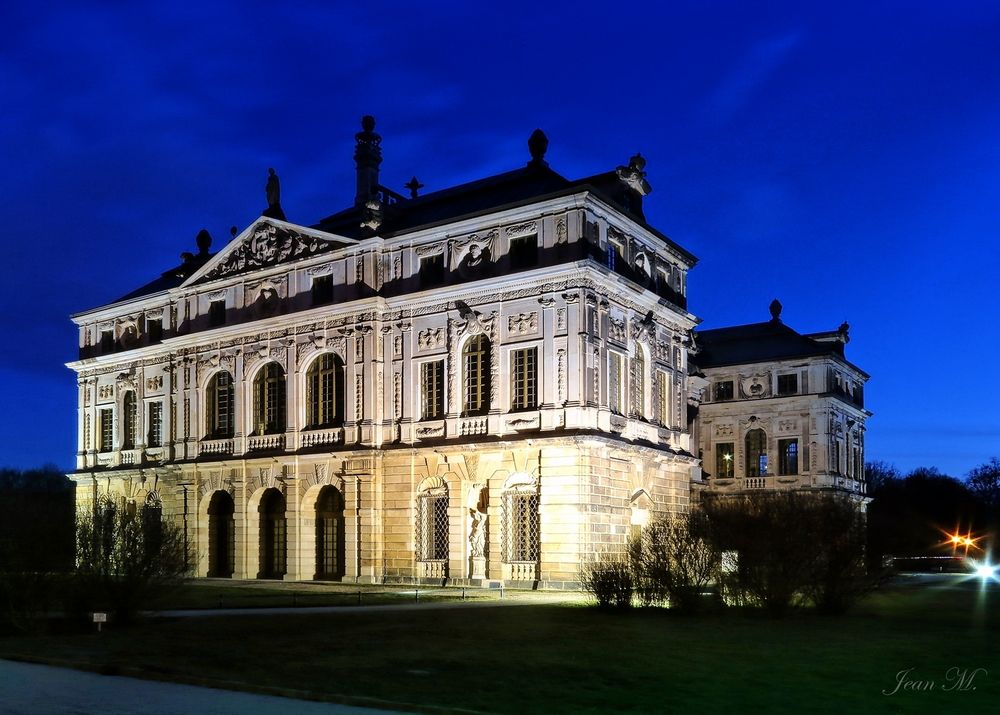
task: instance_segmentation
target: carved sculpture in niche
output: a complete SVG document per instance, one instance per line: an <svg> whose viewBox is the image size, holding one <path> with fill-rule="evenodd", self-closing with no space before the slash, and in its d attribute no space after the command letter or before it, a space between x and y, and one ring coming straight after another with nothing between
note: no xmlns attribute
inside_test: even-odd
<svg viewBox="0 0 1000 715"><path fill-rule="evenodd" d="M565 217L560 217L556 222L556 244L563 244L568 242L568 235L566 219Z"/></svg>
<svg viewBox="0 0 1000 715"><path fill-rule="evenodd" d="M521 335L537 332L537 312L531 312L526 314L522 313L508 317L508 332Z"/></svg>
<svg viewBox="0 0 1000 715"><path fill-rule="evenodd" d="M475 559L482 559L486 558L488 507L488 486L476 483L471 486L467 501L469 516L469 533L470 555ZM475 575L475 564L473 570L473 575Z"/></svg>
<svg viewBox="0 0 1000 715"><path fill-rule="evenodd" d="M641 319L637 317L632 320L632 336L634 340L644 343L649 344L651 340L651 336L655 335L655 326L652 311L649 311L645 317Z"/></svg>
<svg viewBox="0 0 1000 715"><path fill-rule="evenodd" d="M484 237L473 236L463 241L456 241L452 244L453 248L453 264L461 277L467 279L479 278L490 275L492 264L494 231Z"/></svg>
<svg viewBox="0 0 1000 715"><path fill-rule="evenodd" d="M319 254L341 246L335 239L327 240L308 235L286 228L278 228L265 222L261 222L255 226L250 236L239 246L227 255L224 261L202 278L201 282L237 273L246 270L274 265L287 260Z"/></svg>

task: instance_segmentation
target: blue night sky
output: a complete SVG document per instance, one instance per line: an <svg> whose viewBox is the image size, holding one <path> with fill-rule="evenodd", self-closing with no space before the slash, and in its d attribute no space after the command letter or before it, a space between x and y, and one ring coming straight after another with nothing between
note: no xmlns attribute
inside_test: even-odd
<svg viewBox="0 0 1000 715"><path fill-rule="evenodd" d="M701 258L689 279L690 308L709 328L765 320L772 297L784 302L784 322L805 333L852 324L848 357L872 375L865 398L870 409L867 458L889 460L905 470L924 464L958 476L1000 452L1000 400L997 269L1000 247L1000 5L981 2L768 3L749 10L743 2L545 4L507 2L487 10L474 3L302 3L204 2L195 3L5 3L0 13L5 31L0 53L0 146L6 162L0 180L6 267L0 286L1 465L27 467L49 462L71 469L75 448L76 387L65 362L74 359L78 335L67 315L115 299L175 264L203 226L220 248L231 224L245 228L265 208L266 167L275 166L282 180L282 204L291 221L309 224L353 202L353 136L362 113L375 114L383 141L382 183L398 190L415 173L430 191L525 164L526 138L536 126L549 134L549 165L571 179L611 169L641 149L654 191L645 203L648 220Z"/></svg>

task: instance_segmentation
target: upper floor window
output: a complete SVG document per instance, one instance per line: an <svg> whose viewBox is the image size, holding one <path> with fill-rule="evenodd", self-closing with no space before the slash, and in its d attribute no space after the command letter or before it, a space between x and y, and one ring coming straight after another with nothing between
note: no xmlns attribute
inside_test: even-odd
<svg viewBox="0 0 1000 715"><path fill-rule="evenodd" d="M146 320L146 333L149 344L161 342L162 338L162 318L151 318Z"/></svg>
<svg viewBox="0 0 1000 715"><path fill-rule="evenodd" d="M135 448L137 428L137 408L136 395L134 391L130 390L125 393L123 400L122 425L123 432L122 449L131 449Z"/></svg>
<svg viewBox="0 0 1000 715"><path fill-rule="evenodd" d="M758 477L765 476L768 471L767 438L765 431L759 428L749 430L745 438L746 456L746 477Z"/></svg>
<svg viewBox="0 0 1000 715"><path fill-rule="evenodd" d="M271 361L262 369L258 373L254 381L254 433L259 435L281 433L285 431L286 425L286 388L285 375L280 365Z"/></svg>
<svg viewBox="0 0 1000 715"><path fill-rule="evenodd" d="M113 418L113 410L110 408L103 408L99 410L99 451L103 453L110 452L114 449Z"/></svg>
<svg viewBox="0 0 1000 715"><path fill-rule="evenodd" d="M313 276L311 290L312 306L321 305L329 303L333 301L333 285L332 276L328 274L326 275L319 275Z"/></svg>
<svg viewBox="0 0 1000 715"><path fill-rule="evenodd" d="M612 270L619 270L624 264L624 246L612 240L609 239L607 253L607 267Z"/></svg>
<svg viewBox="0 0 1000 715"><path fill-rule="evenodd" d="M438 419L444 416L444 364L442 360L421 363L421 387L422 419Z"/></svg>
<svg viewBox="0 0 1000 715"><path fill-rule="evenodd" d="M525 268L537 265L538 261L538 239L537 235L532 235L528 236L521 236L510 239L509 248L509 255L511 268L516 269Z"/></svg>
<svg viewBox="0 0 1000 715"><path fill-rule="evenodd" d="M778 442L779 462L779 475L795 475L799 473L798 464L798 439L783 439Z"/></svg>
<svg viewBox="0 0 1000 715"><path fill-rule="evenodd" d="M232 438L234 434L234 389L232 377L228 372L222 371L215 374L210 380L206 394L206 437L216 439Z"/></svg>
<svg viewBox="0 0 1000 715"><path fill-rule="evenodd" d="M442 252L434 255L426 256L421 257L419 274L421 288L427 288L442 285L445 280L445 275L444 256Z"/></svg>
<svg viewBox="0 0 1000 715"><path fill-rule="evenodd" d="M113 351L115 343L113 328L108 328L100 330L100 348L102 353L107 353Z"/></svg>
<svg viewBox="0 0 1000 715"><path fill-rule="evenodd" d="M490 341L485 335L479 334L469 339L465 344L463 351L464 385L464 413L470 415L486 413L490 408L491 397L490 390L490 360L491 346Z"/></svg>
<svg viewBox="0 0 1000 715"><path fill-rule="evenodd" d="M778 375L777 382L777 391L779 396L788 395L793 395L798 393L798 375L794 373L788 374Z"/></svg>
<svg viewBox="0 0 1000 715"><path fill-rule="evenodd" d="M735 471L735 462L734 443L730 442L726 443L716 443L715 456L716 463L715 468L717 478L733 478Z"/></svg>
<svg viewBox="0 0 1000 715"><path fill-rule="evenodd" d="M669 427L672 423L671 414L670 381L666 372L662 371L657 371L656 377L658 402L658 418L661 425Z"/></svg>
<svg viewBox="0 0 1000 715"><path fill-rule="evenodd" d="M326 352L314 361L307 374L307 423L309 427L339 427L344 423L345 400L345 387L344 364L339 356Z"/></svg>
<svg viewBox="0 0 1000 715"><path fill-rule="evenodd" d="M537 347L519 349L511 351L511 410L517 410L533 409L537 406L538 386L537 355Z"/></svg>
<svg viewBox="0 0 1000 715"><path fill-rule="evenodd" d="M224 299L210 301L208 315L210 327L214 327L224 325L226 321L226 307Z"/></svg>
<svg viewBox="0 0 1000 715"><path fill-rule="evenodd" d="M734 400L734 382L730 380L715 383L714 388L714 401L718 402L723 401Z"/></svg>
<svg viewBox="0 0 1000 715"><path fill-rule="evenodd" d="M159 401L148 403L148 421L147 444L150 447L158 447L162 446L163 436L163 403Z"/></svg>

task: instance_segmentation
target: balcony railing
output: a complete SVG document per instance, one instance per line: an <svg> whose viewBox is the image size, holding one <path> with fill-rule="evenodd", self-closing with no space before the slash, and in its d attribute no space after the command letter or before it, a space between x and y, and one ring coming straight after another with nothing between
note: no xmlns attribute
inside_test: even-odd
<svg viewBox="0 0 1000 715"><path fill-rule="evenodd" d="M249 437L247 447L248 451L276 451L285 449L285 434L268 434L266 435L253 435Z"/></svg>
<svg viewBox="0 0 1000 715"><path fill-rule="evenodd" d="M301 436L301 445L303 448L316 446L342 443L344 439L344 432L342 428L329 428L331 429L310 430L303 432Z"/></svg>
<svg viewBox="0 0 1000 715"><path fill-rule="evenodd" d="M231 439L218 439L214 440L203 440L200 444L200 453L208 455L217 454L232 454L234 450L234 441Z"/></svg>

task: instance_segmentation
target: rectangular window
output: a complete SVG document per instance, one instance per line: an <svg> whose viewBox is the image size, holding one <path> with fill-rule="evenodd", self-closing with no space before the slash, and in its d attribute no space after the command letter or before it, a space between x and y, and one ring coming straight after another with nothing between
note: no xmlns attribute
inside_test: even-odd
<svg viewBox="0 0 1000 715"><path fill-rule="evenodd" d="M209 317L209 325L212 327L224 325L226 321L226 308L224 300L215 300L210 302L208 315Z"/></svg>
<svg viewBox="0 0 1000 715"><path fill-rule="evenodd" d="M448 505L448 499L447 494L429 494L418 497L418 559L422 561L447 560L448 556L448 538L449 534Z"/></svg>
<svg viewBox="0 0 1000 715"><path fill-rule="evenodd" d="M620 267L625 265L623 257L624 255L624 247L614 241L608 240L607 263L607 267L612 270L616 270Z"/></svg>
<svg viewBox="0 0 1000 715"><path fill-rule="evenodd" d="M838 474L841 474L840 461L840 441L835 439L833 442L833 451L831 457L831 471Z"/></svg>
<svg viewBox="0 0 1000 715"><path fill-rule="evenodd" d="M109 408L99 410L99 436L100 452L112 452L114 443L113 424L113 411Z"/></svg>
<svg viewBox="0 0 1000 715"><path fill-rule="evenodd" d="M101 330L100 337L100 348L102 353L109 353L113 351L115 343L113 329L107 329Z"/></svg>
<svg viewBox="0 0 1000 715"><path fill-rule="evenodd" d="M537 493L514 492L505 494L505 515L508 520L505 531L505 558L508 563L527 562L534 562L538 561L539 543L539 502Z"/></svg>
<svg viewBox="0 0 1000 715"><path fill-rule="evenodd" d="M313 277L311 291L312 304L314 306L327 304L333 301L333 290L332 275L318 275Z"/></svg>
<svg viewBox="0 0 1000 715"><path fill-rule="evenodd" d="M779 461L779 475L798 475L798 439L783 439L778 441Z"/></svg>
<svg viewBox="0 0 1000 715"><path fill-rule="evenodd" d="M657 375L658 407L658 415L660 424L664 426L670 426L674 420L671 419L670 382L667 373L658 370Z"/></svg>
<svg viewBox="0 0 1000 715"><path fill-rule="evenodd" d="M537 347L514 350L511 353L511 374L512 378L511 395L511 410L522 410L533 409L537 407Z"/></svg>
<svg viewBox="0 0 1000 715"><path fill-rule="evenodd" d="M444 416L444 361L438 361L421 363L422 419L438 419Z"/></svg>
<svg viewBox="0 0 1000 715"><path fill-rule="evenodd" d="M147 446L152 447L162 447L162 434L163 422L162 418L163 412L163 404L159 401L149 403L148 416L149 414L148 423Z"/></svg>
<svg viewBox="0 0 1000 715"><path fill-rule="evenodd" d="M623 356L615 352L609 352L608 391L608 403L610 411L621 415L624 401L623 362Z"/></svg>
<svg viewBox="0 0 1000 715"><path fill-rule="evenodd" d="M788 395L793 395L798 393L798 374L786 374L784 375L779 375L777 379L777 388L779 396Z"/></svg>
<svg viewBox="0 0 1000 715"><path fill-rule="evenodd" d="M714 401L718 402L725 401L729 401L734 399L734 382L731 380L714 383Z"/></svg>
<svg viewBox="0 0 1000 715"><path fill-rule="evenodd" d="M433 287L442 285L445 281L445 275L444 256L442 252L431 256L425 256L420 259L420 282L421 288Z"/></svg>
<svg viewBox="0 0 1000 715"><path fill-rule="evenodd" d="M735 460L734 443L717 443L715 451L716 464L715 469L717 478L733 478L735 473L734 468Z"/></svg>
<svg viewBox="0 0 1000 715"><path fill-rule="evenodd" d="M146 320L146 331L148 342L149 344L158 343L162 340L162 318L152 318Z"/></svg>
<svg viewBox="0 0 1000 715"><path fill-rule="evenodd" d="M537 235L532 235L513 238L510 240L509 251L511 269L517 269L527 268L537 265L538 261L538 240Z"/></svg>

